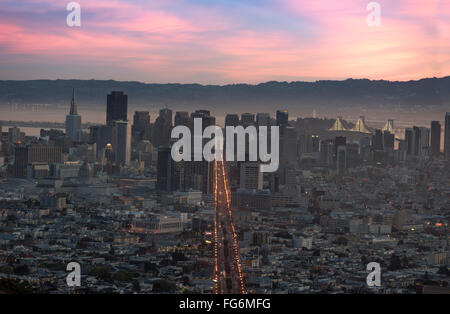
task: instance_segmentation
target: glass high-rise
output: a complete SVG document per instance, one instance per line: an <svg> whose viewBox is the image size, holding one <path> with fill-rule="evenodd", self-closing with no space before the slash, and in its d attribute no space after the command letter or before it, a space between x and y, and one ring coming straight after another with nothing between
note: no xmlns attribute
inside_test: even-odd
<svg viewBox="0 0 450 314"><path fill-rule="evenodd" d="M450 112L447 112L445 118L445 125L444 144L444 155L446 159L450 159Z"/></svg>
<svg viewBox="0 0 450 314"><path fill-rule="evenodd" d="M127 95L120 91L112 91L111 94L107 95L107 112L106 121L109 126L113 121L127 121L127 109L128 99Z"/></svg>

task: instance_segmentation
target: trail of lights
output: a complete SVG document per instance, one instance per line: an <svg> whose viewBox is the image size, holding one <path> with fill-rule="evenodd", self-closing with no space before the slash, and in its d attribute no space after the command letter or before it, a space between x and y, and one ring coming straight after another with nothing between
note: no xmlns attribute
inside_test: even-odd
<svg viewBox="0 0 450 314"><path fill-rule="evenodd" d="M218 226L216 214L216 209L218 204L217 183L217 172L216 170L217 166L217 162L215 162L214 165L214 219L214 257L215 261L214 272L214 293L217 294L219 293L219 272L218 241Z"/></svg>
<svg viewBox="0 0 450 314"><path fill-rule="evenodd" d="M231 194L223 161L217 162L214 163L214 253L215 262L214 271L214 293L246 293L242 268L239 256L239 250L236 231L232 218L231 203Z"/></svg>
<svg viewBox="0 0 450 314"><path fill-rule="evenodd" d="M230 202L231 198L231 194L226 173L225 168L224 162L220 162L221 165L226 197L226 202L227 206L226 207L228 214L229 219L229 223L232 229L233 243L233 247L234 257L237 268L239 279L239 284L241 293L245 294L246 292L243 276L242 268L239 256L239 249L237 240L237 236L235 228L232 217L231 204Z"/></svg>

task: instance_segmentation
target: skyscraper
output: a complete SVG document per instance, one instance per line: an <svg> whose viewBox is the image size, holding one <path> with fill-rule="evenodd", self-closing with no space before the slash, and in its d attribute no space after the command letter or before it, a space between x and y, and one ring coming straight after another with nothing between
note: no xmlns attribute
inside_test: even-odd
<svg viewBox="0 0 450 314"><path fill-rule="evenodd" d="M334 145L332 139L327 139L329 140L324 140L320 142L320 158L321 162L327 165L332 164L333 162Z"/></svg>
<svg viewBox="0 0 450 314"><path fill-rule="evenodd" d="M244 128L250 125L255 125L255 115L251 113L242 113L241 116L241 121Z"/></svg>
<svg viewBox="0 0 450 314"><path fill-rule="evenodd" d="M444 144L444 155L446 159L450 159L450 112L447 112L445 118L445 125Z"/></svg>
<svg viewBox="0 0 450 314"><path fill-rule="evenodd" d="M148 111L137 111L134 113L133 120L132 133L133 139L137 142L141 140L148 140L150 137L150 115Z"/></svg>
<svg viewBox="0 0 450 314"><path fill-rule="evenodd" d="M115 143L113 146L115 153L115 157L116 163L122 165L126 165L130 163L131 157L131 127L129 121L115 121L116 129Z"/></svg>
<svg viewBox="0 0 450 314"><path fill-rule="evenodd" d="M430 129L429 129L425 127L414 127L416 139L416 143L417 155L421 156L425 156L428 155L429 148L430 142Z"/></svg>
<svg viewBox="0 0 450 314"><path fill-rule="evenodd" d="M389 131L385 130L383 133L383 147L384 151L391 153L393 153L394 149L395 139L395 135Z"/></svg>
<svg viewBox="0 0 450 314"><path fill-rule="evenodd" d="M66 137L75 142L81 142L82 138L81 117L82 116L78 115L77 108L77 104L75 98L75 89L73 89L73 91L69 115L66 116Z"/></svg>
<svg viewBox="0 0 450 314"><path fill-rule="evenodd" d="M240 164L240 189L250 189L261 190L263 186L263 174L260 169L260 164L256 162L245 162Z"/></svg>
<svg viewBox="0 0 450 314"><path fill-rule="evenodd" d="M191 122L191 120L189 116L189 113L184 111L178 111L175 113L174 122L174 126L178 126L181 125L186 126L190 128L193 126Z"/></svg>
<svg viewBox="0 0 450 314"><path fill-rule="evenodd" d="M338 153L338 147L341 146L345 146L346 144L346 137L338 136L336 137L335 138L334 156L334 160L337 161Z"/></svg>
<svg viewBox="0 0 450 314"><path fill-rule="evenodd" d="M258 126L270 126L270 115L267 113L257 113L256 120L257 127Z"/></svg>
<svg viewBox="0 0 450 314"><path fill-rule="evenodd" d="M319 135L313 135L315 134L311 135L311 152L319 152L320 150L320 139Z"/></svg>
<svg viewBox="0 0 450 314"><path fill-rule="evenodd" d="M191 116L192 123L194 123L194 119L198 118L202 119L202 130L209 126L214 126L216 121L215 117L210 115L210 111L206 110L197 110L191 114L190 118Z"/></svg>
<svg viewBox="0 0 450 314"><path fill-rule="evenodd" d="M239 121L239 116L236 114L227 114L225 118L225 126L234 126L234 127L239 125L240 119Z"/></svg>
<svg viewBox="0 0 450 314"><path fill-rule="evenodd" d="M158 117L157 117L153 126L152 138L152 142L155 147L167 145L169 144L172 125L172 110L166 108L161 109Z"/></svg>
<svg viewBox="0 0 450 314"><path fill-rule="evenodd" d="M285 128L285 132L280 136L280 166L283 167L283 165L291 162L296 164L298 156L298 147L299 143L296 128L289 126Z"/></svg>
<svg viewBox="0 0 450 314"><path fill-rule="evenodd" d="M372 138L372 146L374 150L379 151L383 151L383 134L381 130L379 129L378 128L375 132L375 133Z"/></svg>
<svg viewBox="0 0 450 314"><path fill-rule="evenodd" d="M103 156L105 152L105 148L109 145L108 144L112 146L112 145L115 141L116 127L113 125L102 125L91 128L91 140L96 143L97 151L97 158L99 158Z"/></svg>
<svg viewBox="0 0 450 314"><path fill-rule="evenodd" d="M289 116L288 115L288 111L286 110L277 110L276 113L276 124L281 127L283 127L287 125L288 124L288 120Z"/></svg>
<svg viewBox="0 0 450 314"><path fill-rule="evenodd" d="M431 121L431 154L434 156L439 156L440 152L441 132L441 125L439 121Z"/></svg>
<svg viewBox="0 0 450 314"><path fill-rule="evenodd" d="M127 95L120 91L112 91L111 94L107 95L107 112L106 121L109 126L114 121L127 121L127 108L128 100Z"/></svg>
<svg viewBox="0 0 450 314"><path fill-rule="evenodd" d="M171 156L171 148L168 146L161 146L158 148L157 169L157 190L169 192L173 190L172 184L172 180L174 172L174 162Z"/></svg>
<svg viewBox="0 0 450 314"><path fill-rule="evenodd" d="M342 145L339 145L337 148L337 169L338 175L344 175L346 171L347 165L347 153L346 146Z"/></svg>
<svg viewBox="0 0 450 314"><path fill-rule="evenodd" d="M414 153L414 133L412 128L406 128L405 131L405 135L406 153L408 155L413 155Z"/></svg>
<svg viewBox="0 0 450 314"><path fill-rule="evenodd" d="M10 144L13 144L21 140L21 133L20 128L19 128L15 126L11 128L9 128L8 133L8 140Z"/></svg>

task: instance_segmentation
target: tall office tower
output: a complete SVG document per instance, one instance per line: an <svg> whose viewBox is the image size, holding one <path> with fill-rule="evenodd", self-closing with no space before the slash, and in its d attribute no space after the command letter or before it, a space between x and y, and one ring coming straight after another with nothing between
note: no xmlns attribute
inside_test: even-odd
<svg viewBox="0 0 450 314"><path fill-rule="evenodd" d="M189 113L184 111L178 111L175 113L174 122L174 126L177 126L182 125L191 128L193 127L193 125L189 116Z"/></svg>
<svg viewBox="0 0 450 314"><path fill-rule="evenodd" d="M359 140L359 146L360 156L362 161L367 161L371 160L372 157L371 138L370 136L365 136Z"/></svg>
<svg viewBox="0 0 450 314"><path fill-rule="evenodd" d="M122 165L128 165L131 160L131 124L127 121L115 121L116 134L114 143L113 148L115 152L115 160L117 164Z"/></svg>
<svg viewBox="0 0 450 314"><path fill-rule="evenodd" d="M384 131L383 134L383 147L386 152L392 152L392 154L394 150L395 138L394 134L389 131Z"/></svg>
<svg viewBox="0 0 450 314"><path fill-rule="evenodd" d="M241 121L244 128L250 125L255 125L255 115L251 113L242 113L241 116Z"/></svg>
<svg viewBox="0 0 450 314"><path fill-rule="evenodd" d="M342 145L339 145L337 148L337 169L338 175L344 175L346 171L347 167L347 155L346 146Z"/></svg>
<svg viewBox="0 0 450 314"><path fill-rule="evenodd" d="M185 164L189 162L181 161L179 162L173 162L173 166L172 185L172 191L186 191L185 180L186 179L185 174Z"/></svg>
<svg viewBox="0 0 450 314"><path fill-rule="evenodd" d="M165 146L169 145L172 126L172 110L166 108L161 109L158 117L157 117L153 126L152 138L152 142L154 145L154 147Z"/></svg>
<svg viewBox="0 0 450 314"><path fill-rule="evenodd" d="M148 140L150 137L150 130L151 126L150 121L150 115L148 111L136 111L133 117L132 136L135 142L137 142L141 140Z"/></svg>
<svg viewBox="0 0 450 314"><path fill-rule="evenodd" d="M347 167L345 168L349 168L356 167L359 163L361 158L360 157L360 147L359 143L355 142L351 142L353 143L347 143L346 146L346 153Z"/></svg>
<svg viewBox="0 0 450 314"><path fill-rule="evenodd" d="M276 125L282 127L286 126L288 123L288 111L286 110L277 110L276 113Z"/></svg>
<svg viewBox="0 0 450 314"><path fill-rule="evenodd" d="M206 128L208 126L215 126L216 124L216 118L213 116L208 116L203 119L203 127Z"/></svg>
<svg viewBox="0 0 450 314"><path fill-rule="evenodd" d="M95 136L95 140L97 153L97 158L102 158L100 157L104 156L105 150L108 144L113 145L115 142L116 129L115 125L101 125L96 128L91 129L91 137ZM112 148L112 153L114 153L114 148Z"/></svg>
<svg viewBox="0 0 450 314"><path fill-rule="evenodd" d="M330 140L324 140L320 142L320 158L321 162L328 165L333 163L333 157L334 147L333 140L329 139Z"/></svg>
<svg viewBox="0 0 450 314"><path fill-rule="evenodd" d="M75 98L75 89L73 89L73 90L70 109L69 115L66 116L66 137L70 139L71 141L76 142L81 142L82 140L82 130L81 126L82 122L81 117L82 116L78 115L77 108L77 104Z"/></svg>
<svg viewBox="0 0 450 314"><path fill-rule="evenodd" d="M214 187L214 162L202 161L192 161L184 163L184 182L186 190L190 189L201 190L203 194L212 194Z"/></svg>
<svg viewBox="0 0 450 314"><path fill-rule="evenodd" d="M216 125L216 119L215 117L210 115L210 111L206 110L196 110L195 112L191 113L191 117L192 123L194 123L194 119L199 118L203 119L202 120L202 130L209 126L213 126Z"/></svg>
<svg viewBox="0 0 450 314"><path fill-rule="evenodd" d="M444 155L447 160L450 160L450 112L447 112L445 118L445 122L444 145Z"/></svg>
<svg viewBox="0 0 450 314"><path fill-rule="evenodd" d="M225 126L234 126L234 127L238 126L240 122L239 117L237 114L227 114L225 118Z"/></svg>
<svg viewBox="0 0 450 314"><path fill-rule="evenodd" d="M414 148L415 144L414 143L415 141L414 132L412 128L406 128L405 131L405 135L406 153L408 155L414 155Z"/></svg>
<svg viewBox="0 0 450 314"><path fill-rule="evenodd" d="M113 149L112 144L106 144L106 145L104 149L104 155L105 159L109 162L113 162L114 160L114 153Z"/></svg>
<svg viewBox="0 0 450 314"><path fill-rule="evenodd" d="M239 116L238 114L227 114L225 118L225 127L231 126L229 127L236 127L240 125L240 121ZM234 136L234 149L233 151L236 158L237 146L237 138L238 137ZM225 154L225 158L226 160L230 160L232 157L226 155L226 148L224 152ZM224 148L226 147L226 143L227 139L225 138L224 144ZM246 148L248 147L246 144Z"/></svg>
<svg viewBox="0 0 450 314"><path fill-rule="evenodd" d="M259 126L270 126L270 117L269 113L257 113L256 118L256 125Z"/></svg>
<svg viewBox="0 0 450 314"><path fill-rule="evenodd" d="M399 140L398 143L398 148L396 156L396 160L399 161L404 161L406 158L407 149L407 145L405 140Z"/></svg>
<svg viewBox="0 0 450 314"><path fill-rule="evenodd" d="M430 129L429 129L425 127L418 127L414 130L416 130L416 134L415 134L417 141L416 148L417 146L417 155L421 156L425 156L428 155L430 142Z"/></svg>
<svg viewBox="0 0 450 314"><path fill-rule="evenodd" d="M285 128L285 132L280 136L280 164L289 163L297 163L299 149L298 148L299 143L298 142L298 138L296 130L294 127L289 126Z"/></svg>
<svg viewBox="0 0 450 314"><path fill-rule="evenodd" d="M311 152L315 153L320 151L320 139L319 135L311 135Z"/></svg>
<svg viewBox="0 0 450 314"><path fill-rule="evenodd" d="M334 161L337 161L337 150L339 146L345 146L346 144L346 137L338 136L339 137L335 137L334 146Z"/></svg>
<svg viewBox="0 0 450 314"><path fill-rule="evenodd" d="M421 131L419 127L415 126L413 126L413 140L414 138L413 145L413 155L417 156L418 155L419 155L421 143L420 142L421 135Z"/></svg>
<svg viewBox="0 0 450 314"><path fill-rule="evenodd" d="M260 168L260 164L256 162L245 162L240 164L240 188L245 189L250 189L261 190L263 187L263 174Z"/></svg>
<svg viewBox="0 0 450 314"><path fill-rule="evenodd" d="M305 153L309 153L310 151L310 138L308 134L303 134L303 133L298 135L298 152L299 156L300 156Z"/></svg>
<svg viewBox="0 0 450 314"><path fill-rule="evenodd" d="M8 140L10 144L13 144L19 142L21 139L21 135L20 128L13 126L15 127L9 128L8 133Z"/></svg>
<svg viewBox="0 0 450 314"><path fill-rule="evenodd" d="M173 188L172 184L172 180L174 173L174 162L171 155L171 148L168 146L158 146L157 170L157 182L156 186L158 191L172 192Z"/></svg>
<svg viewBox="0 0 450 314"><path fill-rule="evenodd" d="M389 131L385 130L384 132L383 130L383 151L385 152L384 157L385 159L387 156L387 162L393 162L394 158L394 157L395 135Z"/></svg>
<svg viewBox="0 0 450 314"><path fill-rule="evenodd" d="M383 151L383 134L381 130L377 129L375 132L375 133L372 138L372 146L375 151Z"/></svg>
<svg viewBox="0 0 450 314"><path fill-rule="evenodd" d="M439 121L431 121L431 154L434 156L439 156L440 152L441 132L441 125Z"/></svg>
<svg viewBox="0 0 450 314"><path fill-rule="evenodd" d="M111 94L107 95L107 112L106 121L109 126L115 121L127 121L127 109L128 99L127 95L120 91L112 91Z"/></svg>
<svg viewBox="0 0 450 314"><path fill-rule="evenodd" d="M95 125L96 126L90 126L89 129L89 144L97 143L97 139L99 130L99 126Z"/></svg>
<svg viewBox="0 0 450 314"><path fill-rule="evenodd" d="M26 170L28 164L37 163L45 163L62 162L62 151L60 147L53 146L49 145L29 145L27 146L16 146L14 152L14 176L17 178L22 178L26 177Z"/></svg>

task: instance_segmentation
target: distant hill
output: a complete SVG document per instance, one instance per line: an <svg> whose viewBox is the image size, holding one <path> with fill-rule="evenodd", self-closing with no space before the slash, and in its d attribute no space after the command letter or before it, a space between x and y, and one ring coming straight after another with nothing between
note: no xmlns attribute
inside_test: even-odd
<svg viewBox="0 0 450 314"><path fill-rule="evenodd" d="M415 81L394 81L359 79L349 79L341 81L293 82L279 82L273 81L255 85L243 84L224 85L174 84L149 84L138 82L125 82L110 80L39 80L17 81L0 81L0 106L11 104L69 104L73 86L77 89L77 99L80 106L88 105L105 106L107 94L113 90L120 90L128 94L130 106L158 106L167 105L172 108L207 106L212 109L239 109L243 106L250 109L254 105L259 109L272 108L276 105L280 107L305 106L365 106L386 105L409 106L445 106L450 104L450 76L440 78L428 78Z"/></svg>

